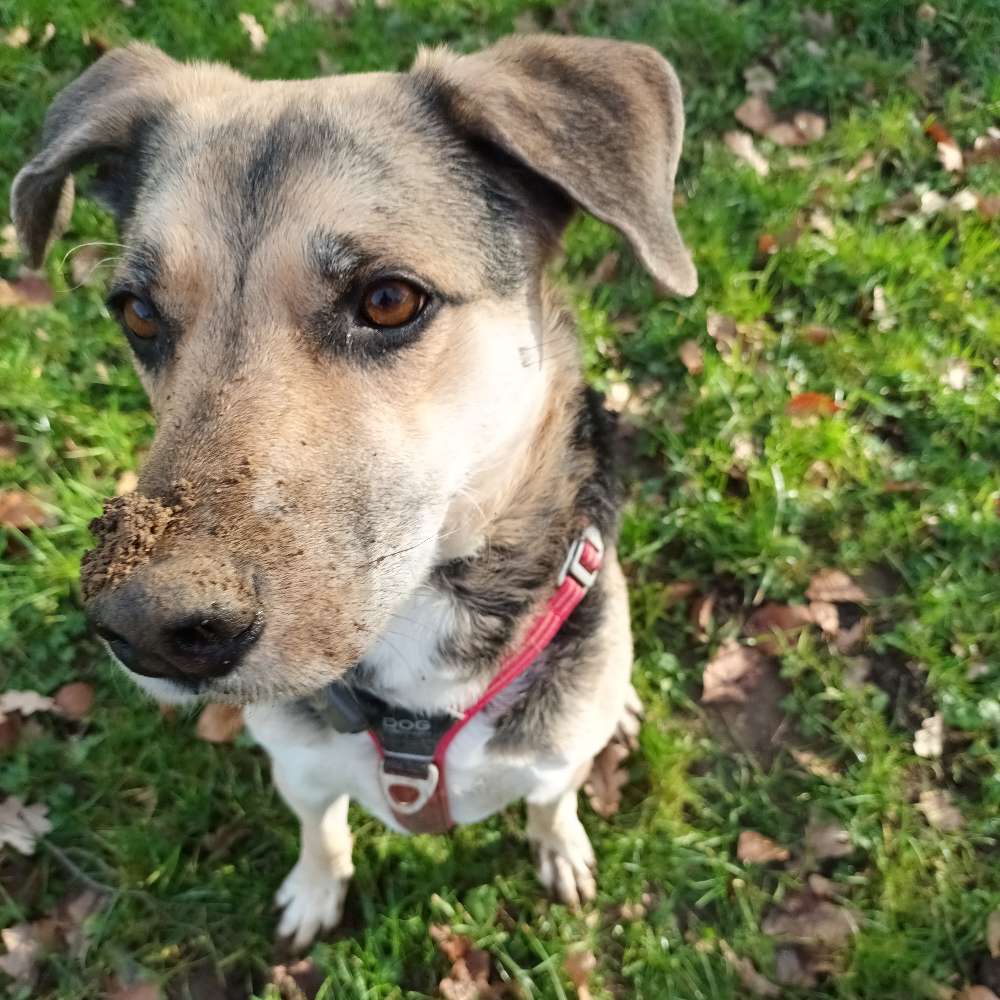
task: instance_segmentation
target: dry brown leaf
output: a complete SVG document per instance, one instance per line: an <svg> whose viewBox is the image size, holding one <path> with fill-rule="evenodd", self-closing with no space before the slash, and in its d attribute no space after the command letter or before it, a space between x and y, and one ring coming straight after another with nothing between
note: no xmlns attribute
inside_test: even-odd
<svg viewBox="0 0 1000 1000"><path fill-rule="evenodd" d="M829 636L836 636L839 632L839 613L835 604L827 601L814 601L810 601L809 608L813 620L819 627L823 633Z"/></svg>
<svg viewBox="0 0 1000 1000"><path fill-rule="evenodd" d="M770 127L775 123L774 113L765 97L760 96L760 94L753 94L744 100L734 112L734 116L742 125L759 134L765 134Z"/></svg>
<svg viewBox="0 0 1000 1000"><path fill-rule="evenodd" d="M62 686L57 691L53 699L54 703L64 716L72 720L79 720L84 718L90 711L93 706L95 695L93 686L85 682L73 682Z"/></svg>
<svg viewBox="0 0 1000 1000"><path fill-rule="evenodd" d="M18 796L10 796L0 804L0 846L8 844L24 855L33 855L38 839L52 830L52 823L47 819L48 807L40 803L28 806Z"/></svg>
<svg viewBox="0 0 1000 1000"><path fill-rule="evenodd" d="M808 222L810 227L821 235L830 240L835 239L836 233L832 219L825 213L819 210L815 210L809 216Z"/></svg>
<svg viewBox="0 0 1000 1000"><path fill-rule="evenodd" d="M791 893L778 905L770 910L761 926L765 934L787 943L802 945L842 946L859 930L858 918L851 910L819 896L810 889L806 888Z"/></svg>
<svg viewBox="0 0 1000 1000"><path fill-rule="evenodd" d="M943 754L945 733L943 717L939 712L923 720L920 729L914 734L913 748L916 755L926 759L936 760L941 758Z"/></svg>
<svg viewBox="0 0 1000 1000"><path fill-rule="evenodd" d="M773 652L780 648L780 644L769 638L772 634L785 633L797 633L815 622L809 606L799 605L787 605L769 602L756 609L748 618L743 628L743 635L757 638L757 647Z"/></svg>
<svg viewBox="0 0 1000 1000"><path fill-rule="evenodd" d="M703 642L707 639L712 626L714 609L717 597L713 591L700 596L693 602L690 612L690 618L699 640Z"/></svg>
<svg viewBox="0 0 1000 1000"><path fill-rule="evenodd" d="M792 397L786 405L786 414L795 417L818 416L831 416L843 408L836 401L826 394L815 392L803 392Z"/></svg>
<svg viewBox="0 0 1000 1000"><path fill-rule="evenodd" d="M37 527L44 526L48 520L48 516L39 501L26 492L18 490L0 491L0 527L26 530Z"/></svg>
<svg viewBox="0 0 1000 1000"><path fill-rule="evenodd" d="M825 569L817 572L811 579L805 595L812 601L820 601L836 603L857 603L862 604L868 602L868 594L846 573L837 569Z"/></svg>
<svg viewBox="0 0 1000 1000"><path fill-rule="evenodd" d="M976 138L971 150L966 151L965 158L967 164L974 165L989 162L1000 159L1000 135L983 135Z"/></svg>
<svg viewBox="0 0 1000 1000"><path fill-rule="evenodd" d="M90 933L86 925L87 920L104 908L108 901L107 896L92 889L88 889L76 895L64 898L57 906L54 916L58 929L70 953L74 958L79 959L85 955L89 944Z"/></svg>
<svg viewBox="0 0 1000 1000"><path fill-rule="evenodd" d="M268 41L268 37L263 27L259 22L254 15L242 11L238 16L239 21L248 37L252 48L254 52L261 52L265 47Z"/></svg>
<svg viewBox="0 0 1000 1000"><path fill-rule="evenodd" d="M791 946L781 946L775 950L775 977L781 985L803 987L814 987L818 981L816 973L809 970L795 947Z"/></svg>
<svg viewBox="0 0 1000 1000"><path fill-rule="evenodd" d="M232 742L241 731L244 725L242 709L238 707L217 703L209 703L203 708L196 725L196 734L199 739L215 743L225 743Z"/></svg>
<svg viewBox="0 0 1000 1000"><path fill-rule="evenodd" d="M922 791L916 808L923 813L929 825L939 831L947 833L956 832L964 827L965 823L964 817L954 804L950 792L941 788Z"/></svg>
<svg viewBox="0 0 1000 1000"><path fill-rule="evenodd" d="M703 704L732 703L742 704L746 702L762 676L767 659L760 650L729 640L721 646L712 660L706 665L703 675L703 691L701 700Z"/></svg>
<svg viewBox="0 0 1000 1000"><path fill-rule="evenodd" d="M0 462L12 461L16 458L20 451L20 447L16 439L16 432L13 426L5 422L0 422Z"/></svg>
<svg viewBox="0 0 1000 1000"><path fill-rule="evenodd" d="M986 934L986 942L988 950L992 958L1000 958L1000 907L991 913L987 919Z"/></svg>
<svg viewBox="0 0 1000 1000"><path fill-rule="evenodd" d="M592 995L589 986L589 977L596 967L596 959L592 951L588 949L575 948L567 953L564 962L564 967L577 993L578 1000L591 1000Z"/></svg>
<svg viewBox="0 0 1000 1000"><path fill-rule="evenodd" d="M749 959L738 956L725 939L720 939L719 948L724 958L734 971L744 987L756 996L776 998L781 995L781 990L757 971L754 965Z"/></svg>
<svg viewBox="0 0 1000 1000"><path fill-rule="evenodd" d="M12 281L0 279L0 307L29 308L48 306L54 301L54 291L46 279L23 268L18 277Z"/></svg>
<svg viewBox="0 0 1000 1000"><path fill-rule="evenodd" d="M326 977L311 959L306 958L286 964L275 965L271 970L271 982L278 990L282 1000L314 1000L324 984ZM200 994L195 1000L201 1000ZM193 990L191 996L196 996Z"/></svg>
<svg viewBox="0 0 1000 1000"><path fill-rule="evenodd" d="M680 346L678 350L678 354L682 363L690 374L695 375L701 374L704 369L704 355L701 347L695 340L686 340Z"/></svg>
<svg viewBox="0 0 1000 1000"><path fill-rule="evenodd" d="M793 749L789 750L793 758L801 766L815 776L830 781L838 781L841 776L834 763L809 750Z"/></svg>
<svg viewBox="0 0 1000 1000"><path fill-rule="evenodd" d="M789 850L775 841L756 831L750 830L742 830L739 836L737 847L737 859L742 862L760 864L768 864L774 862L786 862L790 856Z"/></svg>
<svg viewBox="0 0 1000 1000"><path fill-rule="evenodd" d="M0 937L6 949L6 954L0 956L0 970L19 983L32 985L37 977L39 960L43 953L51 948L55 938L55 922L49 917L34 922L17 924L0 930Z"/></svg>
<svg viewBox="0 0 1000 1000"><path fill-rule="evenodd" d="M711 311L707 315L706 327L708 334L716 344L720 354L729 353L735 348L738 343L739 337L736 323L734 319L726 315Z"/></svg>
<svg viewBox="0 0 1000 1000"><path fill-rule="evenodd" d="M498 1000L508 992L505 986L491 983L491 960L488 952L475 947L469 938L457 934L449 928L439 925L431 925L429 933L446 959L452 963L448 976L439 983L439 993L444 1000Z"/></svg>
<svg viewBox="0 0 1000 1000"><path fill-rule="evenodd" d="M630 754L628 747L618 739L612 739L594 759L584 788L591 806L598 815L607 818L617 813L621 803L621 790L629 782L629 774L623 765Z"/></svg>
<svg viewBox="0 0 1000 1000"><path fill-rule="evenodd" d="M1000 216L1000 195L992 195L988 196L978 196L977 207L980 215L987 220L992 220Z"/></svg>
<svg viewBox="0 0 1000 1000"><path fill-rule="evenodd" d="M785 147L800 147L808 145L818 140L824 136L826 131L826 120L821 116L811 112L801 111L794 114L791 120L775 122L765 129L763 134L777 145Z"/></svg>
<svg viewBox="0 0 1000 1000"><path fill-rule="evenodd" d="M838 823L832 821L824 822L814 817L808 823L805 835L805 845L808 853L817 861L846 857L855 851L848 831Z"/></svg>
<svg viewBox="0 0 1000 1000"><path fill-rule="evenodd" d="M770 170L769 163L765 157L757 150L752 137L746 132L735 130L724 132L723 139L724 143L733 155L747 163L760 177L768 177Z"/></svg>
<svg viewBox="0 0 1000 1000"><path fill-rule="evenodd" d="M0 693L0 716L10 713L18 713L23 716L29 716L37 712L49 712L53 710L55 704L53 699L30 690L13 690Z"/></svg>

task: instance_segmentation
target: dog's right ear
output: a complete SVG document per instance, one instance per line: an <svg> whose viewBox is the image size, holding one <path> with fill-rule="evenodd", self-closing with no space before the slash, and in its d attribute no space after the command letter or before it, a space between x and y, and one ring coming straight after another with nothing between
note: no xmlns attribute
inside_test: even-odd
<svg viewBox="0 0 1000 1000"><path fill-rule="evenodd" d="M74 197L73 171L88 164L98 164L98 177L105 200L120 219L129 214L138 178L137 166L143 134L184 95L198 93L210 79L215 87L244 80L236 73L217 66L184 66L152 46L137 43L108 52L55 97L44 122L40 152L17 173L11 192L11 217L31 267L40 267L51 242L59 236L68 224Z"/></svg>

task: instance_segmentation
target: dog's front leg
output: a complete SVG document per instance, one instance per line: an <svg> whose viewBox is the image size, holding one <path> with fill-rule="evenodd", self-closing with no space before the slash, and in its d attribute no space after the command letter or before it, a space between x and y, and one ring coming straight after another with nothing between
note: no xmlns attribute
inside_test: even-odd
<svg viewBox="0 0 1000 1000"><path fill-rule="evenodd" d="M596 884L594 874L595 861L593 849L577 813L577 794L590 769L591 762L587 761L573 776L570 786L554 797L542 796L528 798L526 833L536 852L538 876L545 888L559 901L574 908L596 896Z"/></svg>
<svg viewBox="0 0 1000 1000"><path fill-rule="evenodd" d="M293 938L293 947L297 950L305 948L320 931L334 928L341 919L345 897L354 870L351 857L353 843L348 821L349 798L345 793L325 802L309 798L291 776L275 768L274 776L275 784L285 800L298 817L301 825L301 842L299 859L276 894L276 902L284 910L277 930L280 936Z"/></svg>

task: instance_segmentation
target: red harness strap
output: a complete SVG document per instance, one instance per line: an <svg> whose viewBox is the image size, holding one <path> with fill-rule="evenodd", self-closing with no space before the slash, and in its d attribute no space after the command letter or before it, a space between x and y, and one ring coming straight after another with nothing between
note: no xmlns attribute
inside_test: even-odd
<svg viewBox="0 0 1000 1000"><path fill-rule="evenodd" d="M375 729L367 730L381 758L380 781L390 807L399 824L413 833L443 833L453 826L448 800L446 778L446 755L451 744L465 726L501 692L521 676L535 662L594 584L602 563L604 550L602 538L595 528L588 526L571 547L558 579L557 590L549 599L540 615L532 624L520 646L507 658L481 697L456 720L437 741L432 754L427 757L404 754L387 754Z"/></svg>

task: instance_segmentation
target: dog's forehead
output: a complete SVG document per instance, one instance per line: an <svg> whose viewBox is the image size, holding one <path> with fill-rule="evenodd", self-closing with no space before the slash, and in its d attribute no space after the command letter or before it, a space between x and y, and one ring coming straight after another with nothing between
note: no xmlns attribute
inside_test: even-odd
<svg viewBox="0 0 1000 1000"><path fill-rule="evenodd" d="M134 221L138 238L153 232L167 249L197 231L200 244L213 243L245 256L277 243L297 245L305 259L314 246L332 246L331 236L370 255L437 272L444 286L510 267L514 219L497 210L495 193L464 144L404 74L366 74L287 83L249 83L239 96L209 97L178 104L156 121L147 155L147 179Z"/></svg>

